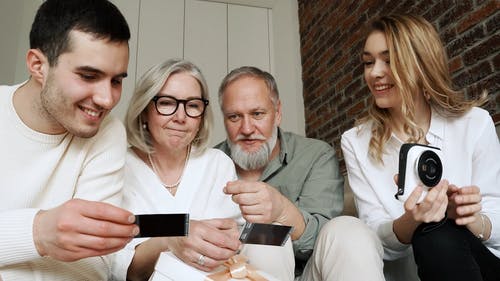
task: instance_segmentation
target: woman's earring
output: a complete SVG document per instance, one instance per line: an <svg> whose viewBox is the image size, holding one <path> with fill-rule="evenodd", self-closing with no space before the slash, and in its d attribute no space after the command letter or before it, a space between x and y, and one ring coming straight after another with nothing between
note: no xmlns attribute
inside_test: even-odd
<svg viewBox="0 0 500 281"><path fill-rule="evenodd" d="M143 123L142 124L142 128L145 130L147 130L148 127L146 122L145 122Z"/></svg>
<svg viewBox="0 0 500 281"><path fill-rule="evenodd" d="M427 101L430 100L430 96L428 92L425 90L424 89L423 94L424 96Z"/></svg>

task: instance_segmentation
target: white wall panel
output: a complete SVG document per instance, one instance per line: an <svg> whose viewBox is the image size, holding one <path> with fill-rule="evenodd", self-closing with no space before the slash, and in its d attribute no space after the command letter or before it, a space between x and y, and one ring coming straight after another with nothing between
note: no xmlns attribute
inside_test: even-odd
<svg viewBox="0 0 500 281"><path fill-rule="evenodd" d="M186 0L185 27L185 40L184 53L185 59L189 60L196 64L202 71L208 84L210 99L210 106L214 114L214 129L211 144L215 144L225 139L225 131L223 125L222 115L219 108L217 91L222 78L227 74L227 29L226 25L227 5L222 3L193 0Z"/></svg>
<svg viewBox="0 0 500 281"><path fill-rule="evenodd" d="M270 72L269 28L268 8L262 8L228 4L228 69L229 71L235 68L246 65L255 66Z"/></svg>
<svg viewBox="0 0 500 281"><path fill-rule="evenodd" d="M2 38L0 41L0 85L8 84L9 85L20 83L28 79L29 77L26 65L26 54L29 47L29 34L35 13L41 3L41 0L29 0L7 1L0 1L0 38Z"/></svg>
<svg viewBox="0 0 500 281"><path fill-rule="evenodd" d="M25 39L28 35L29 30L19 30L21 26L22 13L23 9L23 1L5 1L0 3L0 19L2 19L0 25L0 34L4 34L6 35L10 33L17 34L22 34ZM10 68L4 67L0 67L0 85L7 84L13 84L21 81L15 81L15 77L17 62L23 61L17 58L18 48L18 41L16 37L9 39L7 37L3 37L1 45L0 60L1 64L11 66ZM27 75L24 75L26 80Z"/></svg>
<svg viewBox="0 0 500 281"><path fill-rule="evenodd" d="M279 89L283 107L282 128L296 133L301 135L305 135L305 122L303 97L302 70L300 51L300 40L298 16L298 6L297 1L287 0L276 0L272 9L271 28L271 48L273 51L271 55L272 59L272 72L277 82Z"/></svg>
<svg viewBox="0 0 500 281"><path fill-rule="evenodd" d="M138 44L139 48L137 66L137 81L145 71L154 65L162 61L173 58L183 58L183 40L184 12L184 0L141 0L139 20L139 29Z"/></svg>

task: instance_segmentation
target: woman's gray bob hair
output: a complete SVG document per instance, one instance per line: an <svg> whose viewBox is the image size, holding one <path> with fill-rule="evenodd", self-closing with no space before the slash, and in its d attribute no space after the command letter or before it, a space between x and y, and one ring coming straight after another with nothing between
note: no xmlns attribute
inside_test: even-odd
<svg viewBox="0 0 500 281"><path fill-rule="evenodd" d="M197 80L201 88L203 98L208 100L208 89L206 81L199 68L191 62L180 59L171 59L156 65L151 68L143 75L138 83L130 102L125 119L128 143L132 146L145 153L150 153L154 152L151 136L147 128L144 124L143 115L148 105L163 87L170 76L177 73L187 73ZM213 118L213 114L210 106L207 106L201 122L199 130L192 143L194 148L193 153L199 154L203 152L208 146L212 128Z"/></svg>

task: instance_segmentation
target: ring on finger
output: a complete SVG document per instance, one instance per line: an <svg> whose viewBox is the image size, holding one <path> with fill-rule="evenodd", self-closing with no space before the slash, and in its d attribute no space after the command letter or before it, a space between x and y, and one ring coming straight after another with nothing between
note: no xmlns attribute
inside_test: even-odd
<svg viewBox="0 0 500 281"><path fill-rule="evenodd" d="M205 256L202 254L201 253L196 263L200 265L201 266L203 266L205 262Z"/></svg>

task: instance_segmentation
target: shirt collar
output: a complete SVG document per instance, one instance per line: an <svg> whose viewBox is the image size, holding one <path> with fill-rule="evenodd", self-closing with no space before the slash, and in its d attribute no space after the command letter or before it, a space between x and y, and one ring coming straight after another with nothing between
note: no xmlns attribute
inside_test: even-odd
<svg viewBox="0 0 500 281"><path fill-rule="evenodd" d="M270 161L269 161L261 175L260 180L266 181L285 167L290 159L288 159L291 151L290 150L291 148L287 146L287 140L285 139L285 135L282 130L278 127L278 139L280 142L280 150L279 155Z"/></svg>
<svg viewBox="0 0 500 281"><path fill-rule="evenodd" d="M429 130L426 136L427 140L432 144L437 140L442 141L444 138L445 131L446 119L431 107L431 118Z"/></svg>
<svg viewBox="0 0 500 281"><path fill-rule="evenodd" d="M287 145L287 142L285 141L282 129L278 127L278 139L280 143L280 147L279 158L280 163L285 164L285 166L288 162L289 152L288 154L289 149Z"/></svg>

